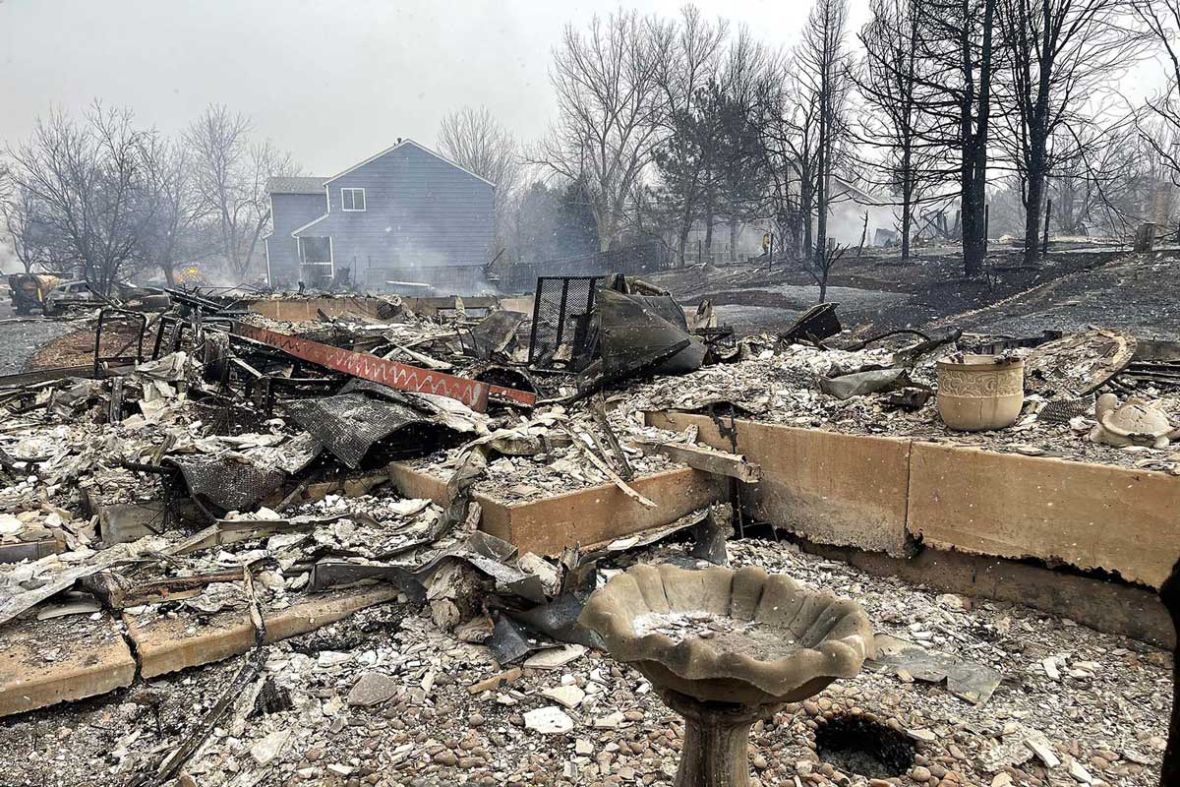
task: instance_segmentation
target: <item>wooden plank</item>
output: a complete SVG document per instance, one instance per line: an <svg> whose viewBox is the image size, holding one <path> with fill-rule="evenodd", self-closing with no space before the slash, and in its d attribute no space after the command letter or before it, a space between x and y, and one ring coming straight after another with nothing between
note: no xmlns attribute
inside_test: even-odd
<svg viewBox="0 0 1180 787"><path fill-rule="evenodd" d="M1049 561L1062 561L1083 569L1100 569L1118 574L1125 580L1158 588L1180 554L1180 528L1176 525L1180 506L1180 478L1161 473L1047 458L993 453L977 449L918 442L913 447L908 530L930 545L1010 558L1033 557Z"/></svg>
<svg viewBox="0 0 1180 787"><path fill-rule="evenodd" d="M740 419L715 421L708 416L670 412L647 414L648 425L680 432L692 425L698 427L698 440L718 450L738 452L762 467L762 483L743 488L742 503L751 516L820 543L887 552L893 555L904 555L907 548L906 520L910 441L902 439L854 435L759 423Z"/></svg>
<svg viewBox="0 0 1180 787"><path fill-rule="evenodd" d="M646 455L661 454L674 461L704 472L733 478L746 483L758 483L762 477L761 465L751 463L742 455L715 449L677 443L664 443L640 440L632 443Z"/></svg>

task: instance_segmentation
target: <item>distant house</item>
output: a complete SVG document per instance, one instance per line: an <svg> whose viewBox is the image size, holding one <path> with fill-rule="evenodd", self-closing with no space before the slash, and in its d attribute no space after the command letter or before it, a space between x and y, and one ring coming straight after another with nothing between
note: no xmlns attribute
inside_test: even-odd
<svg viewBox="0 0 1180 787"><path fill-rule="evenodd" d="M276 177L268 181L273 228L266 241L268 279L275 288L294 288L299 282L318 287L334 280L349 280L361 288L374 290L391 289L391 282L424 282L453 293L475 292L484 282L484 267L493 260L493 230L495 185L408 138L330 178Z"/></svg>

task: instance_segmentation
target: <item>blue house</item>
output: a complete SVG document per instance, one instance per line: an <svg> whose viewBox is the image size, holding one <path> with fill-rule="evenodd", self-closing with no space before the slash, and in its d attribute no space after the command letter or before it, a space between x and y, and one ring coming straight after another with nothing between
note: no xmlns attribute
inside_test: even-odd
<svg viewBox="0 0 1180 787"><path fill-rule="evenodd" d="M313 287L346 280L366 290L389 290L404 282L424 282L446 292L469 293L483 289L485 266L493 260L495 185L411 140L398 140L397 144L330 178L271 178L268 182L273 230L266 238L267 275L273 288L294 289L299 281Z"/></svg>

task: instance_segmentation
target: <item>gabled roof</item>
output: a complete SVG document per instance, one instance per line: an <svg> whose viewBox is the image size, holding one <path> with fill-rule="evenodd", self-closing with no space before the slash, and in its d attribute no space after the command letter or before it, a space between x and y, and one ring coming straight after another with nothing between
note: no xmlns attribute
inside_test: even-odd
<svg viewBox="0 0 1180 787"><path fill-rule="evenodd" d="M320 177L269 177L267 183L267 193L272 194L321 194L327 179Z"/></svg>
<svg viewBox="0 0 1180 787"><path fill-rule="evenodd" d="M298 238L303 231L309 229L313 226L329 217L330 213L326 213L292 230L290 234L292 238Z"/></svg>
<svg viewBox="0 0 1180 787"><path fill-rule="evenodd" d="M406 137L396 144L327 179L324 183L329 183L362 167L371 162L405 146L412 146L434 157L447 164L456 168L489 185L496 187L494 183L465 168L453 161L430 149Z"/></svg>

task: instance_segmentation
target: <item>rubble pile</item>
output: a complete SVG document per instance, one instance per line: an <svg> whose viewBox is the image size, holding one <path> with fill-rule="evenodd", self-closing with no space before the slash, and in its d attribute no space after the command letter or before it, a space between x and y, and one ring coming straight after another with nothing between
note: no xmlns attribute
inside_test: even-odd
<svg viewBox="0 0 1180 787"><path fill-rule="evenodd" d="M682 730L639 674L584 648L533 666L503 667L482 646L465 642L403 604L371 608L325 628L269 646L262 667L184 770L195 784L518 784L593 785L613 783L668 784L675 769ZM1155 784L1166 726L1170 657L1136 642L1100 634L1019 606L941 595L874 577L773 542L741 541L730 544L733 565L757 565L860 600L883 634L1002 673L992 695L978 705L950 694L945 684L884 665L871 665L859 678L835 684L812 701L780 710L771 723L757 723L751 737L752 759L760 784L867 784L866 778L839 772L815 751L816 727L846 715L872 719L904 733L914 746L913 765L890 783L913 785ZM233 661L151 680L112 701L20 716L0 729L0 769L23 773L35 784L122 783L154 763L153 754L174 748L239 668ZM685 560L682 547L664 546L629 554L623 562Z"/></svg>
<svg viewBox="0 0 1180 787"><path fill-rule="evenodd" d="M1170 656L1150 646L1089 631L1023 607L934 594L802 553L791 544L735 538L736 497L715 496L670 515L637 488L650 476L691 466L725 489L760 482L762 469L740 456L698 444L695 427L678 434L646 425L648 411L681 410L849 433L911 438L1180 473L1180 459L1163 428L1180 422L1180 392L1157 367L1134 367L1128 341L1009 342L998 354L1060 375L1039 378L1013 427L978 434L949 430L937 415L938 360L979 349L980 337L894 337L888 345L836 347L834 306L818 306L782 335L734 340L701 309L694 323L669 296L639 281L616 280L599 296L603 304L546 324L490 302L477 306L454 299L279 298L245 303L181 292L160 319L152 358L96 357L92 379L65 372L0 388L0 717L0 774L22 773L26 784L228 785L289 784L662 784L674 774L683 729L637 672L608 660L576 619L590 594L635 561L755 565L861 601L878 631L878 655L864 673L754 726L752 761L762 784L1054 785L1153 784L1169 710ZM655 523L594 544L572 537L560 549L532 551L493 535L483 507L547 503L570 491L611 487ZM849 719L891 727L914 747L909 765L885 777L843 772L816 749L816 729ZM791 650L792 643L703 614L640 621L643 630L769 656ZM1098 390L1116 391L1160 432L1143 441L1109 398L1095 411Z"/></svg>
<svg viewBox="0 0 1180 787"><path fill-rule="evenodd" d="M881 350L849 352L795 344L779 353L769 349L738 363L710 367L679 378L658 379L635 387L627 398L627 406L640 411L675 410L727 414L769 423L857 434L912 438L1036 456L1049 456L1180 474L1180 452L1148 445L1113 447L1096 442L1089 437L1097 422L1092 395L1065 418L1052 417L1062 398L1028 393L1020 419L1010 429L970 433L951 430L940 419L933 399L916 410L897 405L888 391L872 392L841 399L822 391L822 382L865 367L889 368L895 361L894 353ZM924 356L907 371L910 384L936 388L936 361L958 351L949 345ZM1136 392L1152 401L1173 425L1180 425L1180 388L1173 386ZM1027 357L1033 350L1024 347L1010 352L1014 357Z"/></svg>

